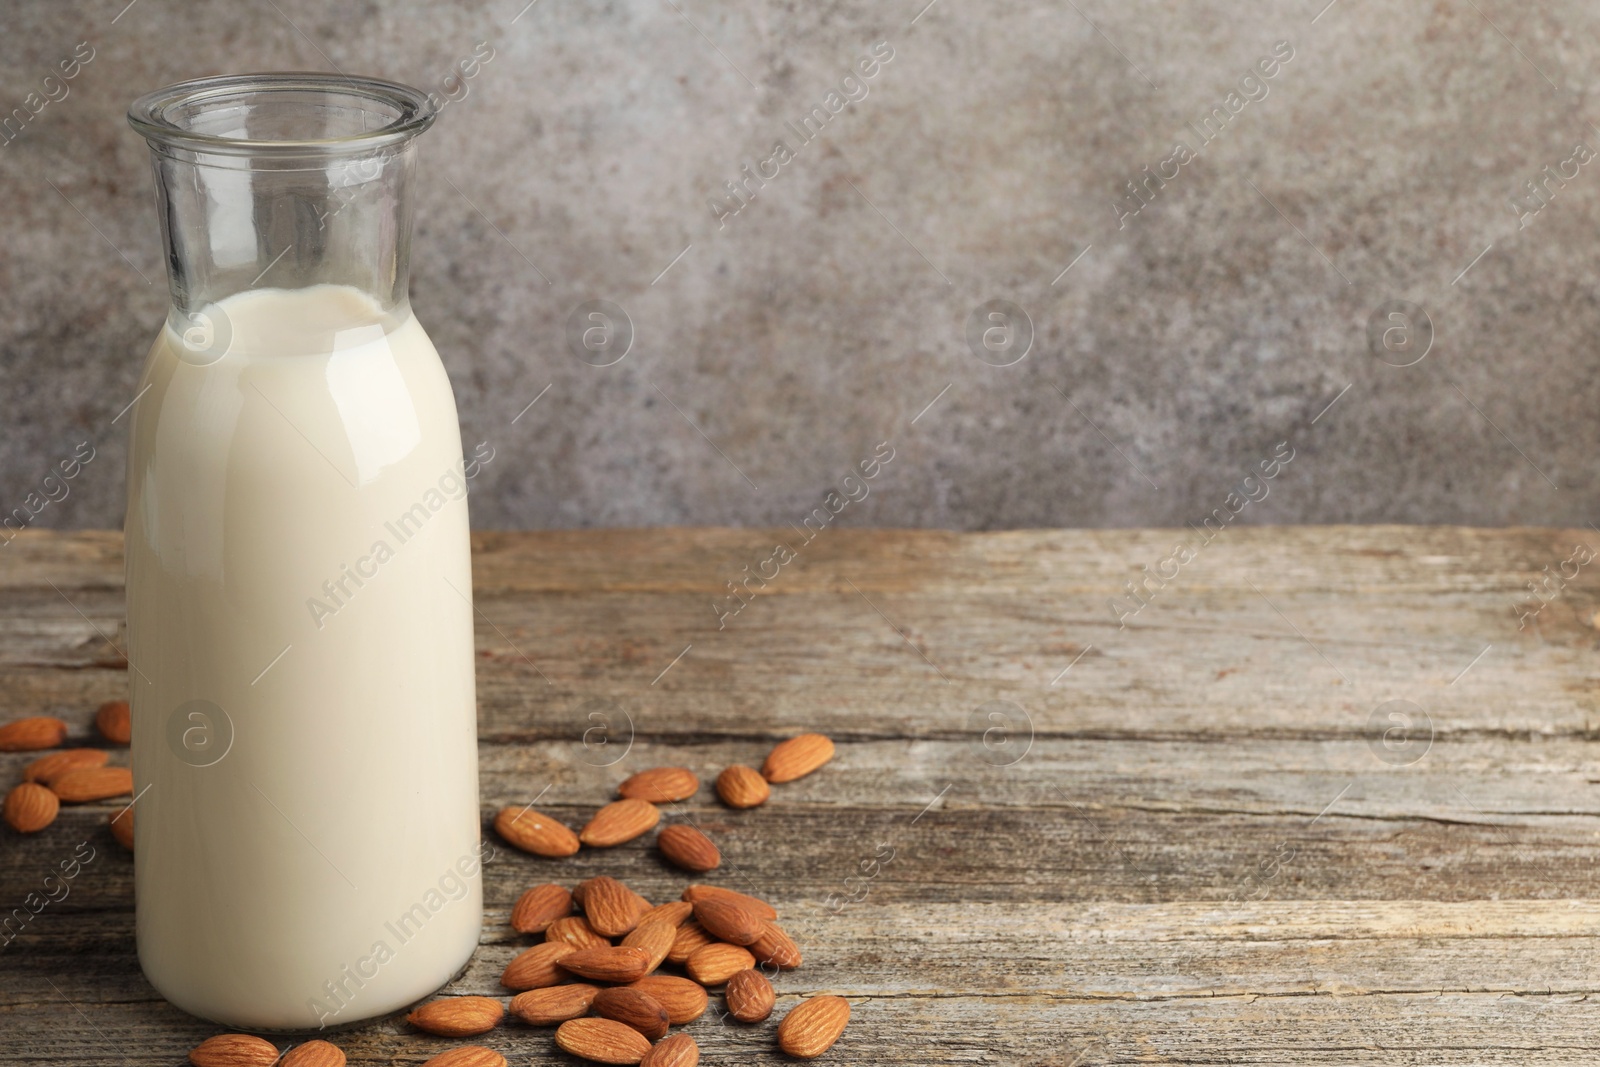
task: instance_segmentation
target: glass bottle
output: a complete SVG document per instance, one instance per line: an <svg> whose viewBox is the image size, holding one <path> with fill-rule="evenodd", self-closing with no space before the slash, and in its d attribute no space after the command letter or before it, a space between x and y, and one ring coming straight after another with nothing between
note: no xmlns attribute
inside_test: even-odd
<svg viewBox="0 0 1600 1067"><path fill-rule="evenodd" d="M261 1030L339 1026L398 1009L435 991L462 969L478 940L482 910L467 480L452 390L436 351L409 309L407 280L416 138L435 118L424 93L395 83L307 72L219 77L170 86L135 101L128 119L149 144L173 304L149 354L132 414L125 531L134 770L138 952L147 978L176 1007L229 1026Z"/></svg>

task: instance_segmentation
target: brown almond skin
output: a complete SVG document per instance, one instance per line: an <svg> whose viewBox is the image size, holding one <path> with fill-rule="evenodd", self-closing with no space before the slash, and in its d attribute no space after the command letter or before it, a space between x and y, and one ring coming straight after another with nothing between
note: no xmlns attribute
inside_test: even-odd
<svg viewBox="0 0 1600 1067"><path fill-rule="evenodd" d="M777 910L764 900L718 886L704 885L692 885L683 890L682 899L691 903L696 903L701 900L715 897L732 900L753 911L765 919L774 920L778 917Z"/></svg>
<svg viewBox="0 0 1600 1067"><path fill-rule="evenodd" d="M547 941L522 952L509 963L503 972L500 981L503 986L514 991L521 991L555 985L566 980L568 974L557 966L558 961L579 950L569 943Z"/></svg>
<svg viewBox="0 0 1600 1067"><path fill-rule="evenodd" d="M781 742L772 749L763 765L762 774L767 781L777 784L792 781L814 772L833 757L835 749L834 743L824 735L816 733L807 733Z"/></svg>
<svg viewBox="0 0 1600 1067"><path fill-rule="evenodd" d="M113 836L121 846L130 851L134 850L134 813L132 805L110 816L109 824Z"/></svg>
<svg viewBox="0 0 1600 1067"><path fill-rule="evenodd" d="M507 1067L507 1060L499 1053L482 1046L462 1046L447 1051L426 1061L421 1067Z"/></svg>
<svg viewBox="0 0 1600 1067"><path fill-rule="evenodd" d="M648 994L632 987L620 986L603 989L594 1000L593 1010L596 1015L615 1020L631 1027L653 1042L665 1037L669 1024L669 1014L661 1004Z"/></svg>
<svg viewBox="0 0 1600 1067"><path fill-rule="evenodd" d="M277 1047L262 1038L244 1034L223 1034L209 1038L188 1053L189 1062L196 1067L271 1067L278 1062L279 1054Z"/></svg>
<svg viewBox="0 0 1600 1067"><path fill-rule="evenodd" d="M504 1008L497 999L480 996L462 996L443 999L423 1005L407 1015L407 1021L416 1028L438 1036L451 1037L475 1036L489 1031L499 1023L504 1014Z"/></svg>
<svg viewBox="0 0 1600 1067"><path fill-rule="evenodd" d="M338 1047L324 1040L311 1040L297 1046L284 1055L278 1067L346 1067L346 1054Z"/></svg>
<svg viewBox="0 0 1600 1067"><path fill-rule="evenodd" d="M123 700L114 700L103 703L97 711L95 721L97 730L109 741L115 744L126 745L131 744L131 710L128 702Z"/></svg>
<svg viewBox="0 0 1600 1067"><path fill-rule="evenodd" d="M583 916L567 916L550 923L545 932L546 942L565 942L579 948L605 947L611 944L609 940L594 930Z"/></svg>
<svg viewBox="0 0 1600 1067"><path fill-rule="evenodd" d="M587 1014L596 996L600 991L599 987L585 983L569 983L520 993L511 1000L510 1012L530 1025L539 1026L555 1025Z"/></svg>
<svg viewBox="0 0 1600 1067"><path fill-rule="evenodd" d="M736 945L714 942L696 950L687 960L685 966L690 978L707 987L720 985L739 972L753 967L755 963L754 957L745 949Z"/></svg>
<svg viewBox="0 0 1600 1067"><path fill-rule="evenodd" d="M668 1037L654 1045L640 1062L640 1067L697 1067L699 1060L699 1049L693 1038L688 1033L680 1033Z"/></svg>
<svg viewBox="0 0 1600 1067"><path fill-rule="evenodd" d="M714 942L714 938L695 920L691 919L677 929L674 943L667 956L667 960L674 963L684 964L693 952L706 945Z"/></svg>
<svg viewBox="0 0 1600 1067"><path fill-rule="evenodd" d="M106 765L110 753L100 749L78 748L55 753L32 761L24 768L23 777L25 781L50 785L54 779L69 770L85 767L97 767Z"/></svg>
<svg viewBox="0 0 1600 1067"><path fill-rule="evenodd" d="M640 916L639 925L652 921L664 921L675 927L680 926L692 916L692 903L680 900L667 902L655 906Z"/></svg>
<svg viewBox="0 0 1600 1067"><path fill-rule="evenodd" d="M620 784L618 788L619 797L643 800L655 804L675 802L689 799L698 791L699 780L688 768L676 767L657 767L636 773Z"/></svg>
<svg viewBox="0 0 1600 1067"><path fill-rule="evenodd" d="M765 921L757 912L733 900L720 897L710 897L694 902L694 916L711 936L735 945L746 946L757 940L762 934Z"/></svg>
<svg viewBox="0 0 1600 1067"><path fill-rule="evenodd" d="M551 923L572 913L572 894L564 887L552 884L545 884L532 887L523 893L514 906L511 915L511 926L520 933L533 933L544 932Z"/></svg>
<svg viewBox="0 0 1600 1067"><path fill-rule="evenodd" d="M658 835L657 844L664 857L675 866L697 873L703 873L717 868L721 861L720 849L700 830L686 824L675 824L663 828Z"/></svg>
<svg viewBox="0 0 1600 1067"><path fill-rule="evenodd" d="M592 847L613 847L634 839L654 828L659 823L660 811L652 804L643 800L627 798L609 803L601 808L578 835L582 844Z"/></svg>
<svg viewBox="0 0 1600 1067"><path fill-rule="evenodd" d="M634 947L646 951L648 958L648 971L653 971L663 963L676 940L677 928L666 922L652 921L641 923L624 937L621 944L626 947Z"/></svg>
<svg viewBox="0 0 1600 1067"><path fill-rule="evenodd" d="M753 769L743 765L732 765L719 774L715 788L720 799L731 808L744 809L755 807L765 802L770 797L770 786L766 779Z"/></svg>
<svg viewBox="0 0 1600 1067"><path fill-rule="evenodd" d="M709 1002L709 997L704 987L690 979L672 975L651 974L633 983L629 987L648 994L666 1009L671 1025L681 1025L694 1021L706 1012Z"/></svg>
<svg viewBox="0 0 1600 1067"><path fill-rule="evenodd" d="M97 801L132 794L134 785L130 769L122 767L84 767L70 770L57 777L50 788L63 802L78 803Z"/></svg>
<svg viewBox="0 0 1600 1067"><path fill-rule="evenodd" d="M40 784L32 782L23 782L14 787L5 797L3 808L5 821L18 833L35 833L44 829L54 821L59 811L59 800L51 790Z"/></svg>
<svg viewBox="0 0 1600 1067"><path fill-rule="evenodd" d="M783 970L791 970L799 967L802 961L802 955L797 945L782 928L772 921L768 920L764 922L761 936L747 947L759 963L774 965Z"/></svg>
<svg viewBox="0 0 1600 1067"><path fill-rule="evenodd" d="M67 733L67 725L60 719L47 716L35 716L17 720L0 727L0 752L32 751L60 747Z"/></svg>
<svg viewBox="0 0 1600 1067"><path fill-rule="evenodd" d="M725 991L726 1002L731 1015L740 1021L748 1023L760 1022L770 1016L775 1004L775 992L768 979L757 970L749 969L734 975L728 979Z"/></svg>
<svg viewBox="0 0 1600 1067"><path fill-rule="evenodd" d="M570 829L553 818L530 809L515 807L505 807L497 814L494 823L497 833L510 844L523 851L548 858L563 858L575 854L580 846L578 838Z"/></svg>
<svg viewBox="0 0 1600 1067"><path fill-rule="evenodd" d="M650 1041L631 1027L613 1020L601 1018L581 1018L562 1023L555 1035L556 1044L565 1051L580 1058L604 1064L625 1065L638 1064L651 1048Z"/></svg>
<svg viewBox="0 0 1600 1067"><path fill-rule="evenodd" d="M839 1039L850 1017L850 1004L841 997L825 995L806 1000L791 1010L778 1027L779 1047L787 1054L796 1058L811 1059L822 1055Z"/></svg>
<svg viewBox="0 0 1600 1067"><path fill-rule="evenodd" d="M616 879L606 876L600 876L583 882L583 904L585 915L591 927L605 937L619 937L631 931L637 926L641 916L650 908L649 902Z"/></svg>
<svg viewBox="0 0 1600 1067"><path fill-rule="evenodd" d="M560 966L570 973L595 981L614 983L629 983L645 976L649 969L649 956L644 950L633 947L609 947L585 949L561 956Z"/></svg>

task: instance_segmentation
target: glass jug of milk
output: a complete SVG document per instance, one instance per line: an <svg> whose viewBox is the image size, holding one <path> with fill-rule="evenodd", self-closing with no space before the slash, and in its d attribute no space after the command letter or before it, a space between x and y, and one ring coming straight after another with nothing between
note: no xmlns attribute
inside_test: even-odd
<svg viewBox="0 0 1600 1067"><path fill-rule="evenodd" d="M374 79L295 73L213 78L176 85L136 100L128 119L150 146L173 305L148 357L132 412L125 535L135 792L137 939L142 969L159 992L182 1010L233 1027L271 1030L342 1025L396 1010L433 992L462 969L479 938L482 904L467 484L453 392L437 353L408 305L408 264L415 140L435 116L423 92Z"/></svg>

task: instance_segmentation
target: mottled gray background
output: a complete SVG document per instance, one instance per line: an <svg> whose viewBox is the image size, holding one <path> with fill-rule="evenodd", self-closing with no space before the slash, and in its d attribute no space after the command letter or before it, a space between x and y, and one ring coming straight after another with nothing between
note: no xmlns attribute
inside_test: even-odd
<svg viewBox="0 0 1600 1067"><path fill-rule="evenodd" d="M454 379L466 442L494 445L471 504L478 527L795 522L880 440L898 453L847 523L954 527L1179 525L1207 514L1276 442L1290 440L1296 457L1242 522L1585 523L1595 516L1597 264L1600 161L1586 167L1521 224L1509 198L1581 142L1599 148L1600 9L1574 0L1195 2L1188 0L882 0L878 3L698 0L411 2L29 0L0 15L0 111L14 107L83 39L97 57L0 155L0 510L11 510L78 441L93 440L97 456L39 526L120 526L127 403L166 300L145 147L122 119L129 98L161 83L227 71L340 68L434 87L483 40L497 53L423 140L412 296ZM849 109L722 229L705 203L882 39L896 54ZM1202 116L1280 39L1297 55L1151 205L1120 227L1112 204ZM621 364L592 368L566 350L563 324L576 304L595 297L624 306L638 338ZM1037 334L1026 359L1007 368L985 365L964 340L967 316L994 297L1025 308ZM1368 316L1395 297L1423 306L1437 331L1431 352L1414 367L1388 367L1368 349Z"/></svg>

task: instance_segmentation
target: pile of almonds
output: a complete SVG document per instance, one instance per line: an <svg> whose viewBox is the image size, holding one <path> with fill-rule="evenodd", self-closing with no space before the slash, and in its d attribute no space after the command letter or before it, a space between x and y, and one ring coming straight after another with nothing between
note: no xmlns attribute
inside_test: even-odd
<svg viewBox="0 0 1600 1067"><path fill-rule="evenodd" d="M5 821L19 833L37 833L55 821L61 803L83 803L131 795L134 786L129 768L108 766L109 753L103 749L73 747L36 759L24 768L24 781L7 792L2 809ZM0 752L38 751L62 747L69 729L64 721L50 716L34 716L0 726ZM95 719L97 730L110 743L127 746L131 739L130 710L126 701L110 701L100 706ZM130 850L133 846L131 805L111 817L111 829L117 840Z"/></svg>

